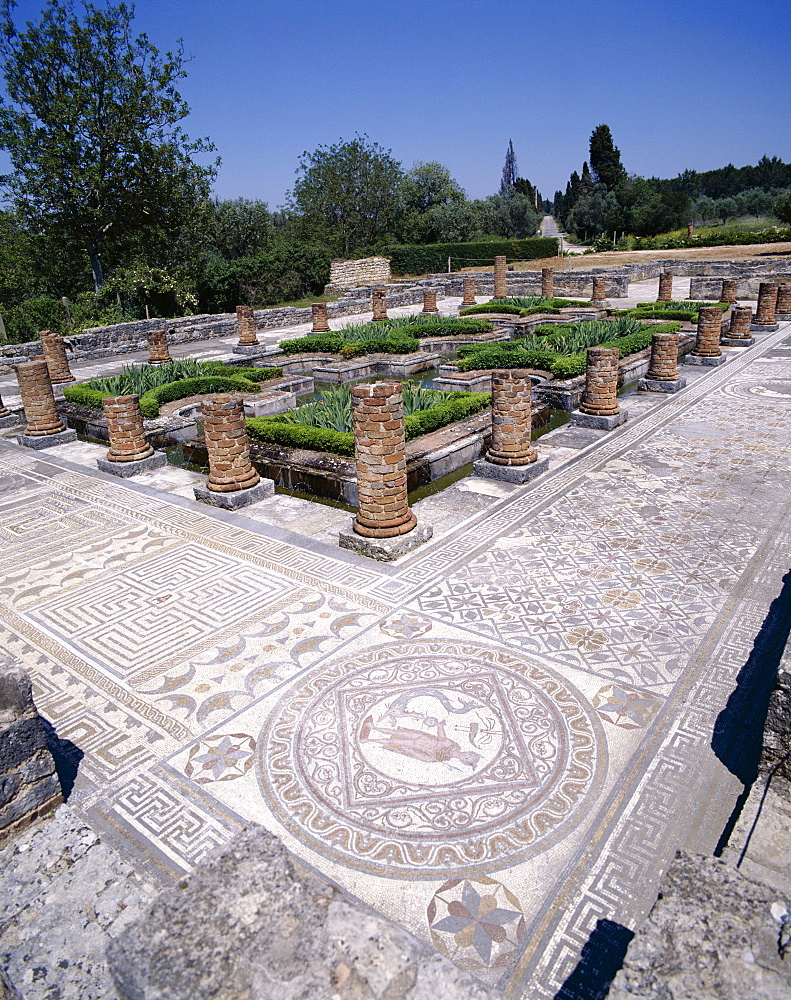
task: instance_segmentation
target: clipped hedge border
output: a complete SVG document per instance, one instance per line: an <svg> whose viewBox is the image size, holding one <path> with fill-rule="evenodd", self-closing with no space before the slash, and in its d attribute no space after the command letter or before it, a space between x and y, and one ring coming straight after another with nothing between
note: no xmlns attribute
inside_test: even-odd
<svg viewBox="0 0 791 1000"><path fill-rule="evenodd" d="M247 419L248 435L259 442L326 452L350 457L354 455L354 433L280 422L275 418L257 417ZM428 409L419 411L405 418L405 438L409 441L478 413L491 405L491 393L471 393L460 391L454 392L451 398Z"/></svg>
<svg viewBox="0 0 791 1000"><path fill-rule="evenodd" d="M381 342L383 346L381 350L370 343L352 339L345 339L342 331L314 334L280 342L279 347L285 354L300 353L339 353L346 357L355 357L367 353L409 353L419 348L418 339L442 337L489 332L494 328L490 322L483 320L444 317L440 320L422 324L399 324L395 318L390 327L385 327ZM408 350L404 347L408 338L413 346ZM389 342L397 345L397 349L386 346ZM358 328L363 329L370 324L365 324Z"/></svg>
<svg viewBox="0 0 791 1000"><path fill-rule="evenodd" d="M513 260L533 260L556 256L558 251L558 239L551 237L535 237L526 239L509 239L463 243L442 243L423 245L394 245L387 248L385 252L390 259L392 273L398 275L418 275L426 273L447 272L449 256L451 259L451 270L458 271L469 265L484 265L490 260L493 266L495 256L505 256Z"/></svg>
<svg viewBox="0 0 791 1000"><path fill-rule="evenodd" d="M547 300L547 304L530 307L521 307L506 303L499 306L497 300L491 300L490 302L467 307L459 311L459 316L465 316L486 313L499 313L526 316L541 313L558 314L562 308L576 306L586 306L591 304L586 300L576 300L553 298Z"/></svg>

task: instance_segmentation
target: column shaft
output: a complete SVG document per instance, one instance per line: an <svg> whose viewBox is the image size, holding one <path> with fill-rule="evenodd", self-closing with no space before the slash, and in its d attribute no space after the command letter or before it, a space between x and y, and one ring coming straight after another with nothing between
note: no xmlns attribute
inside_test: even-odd
<svg viewBox="0 0 791 1000"><path fill-rule="evenodd" d="M221 394L205 398L201 405L205 438L209 461L209 477L206 485L209 491L221 493L234 492L255 486L261 479L251 463L242 398L235 396Z"/></svg>
<svg viewBox="0 0 791 1000"><path fill-rule="evenodd" d="M66 426L57 411L46 362L42 359L20 364L17 368L17 375L26 421L25 435L31 437L41 437L57 434L66 430Z"/></svg>
<svg viewBox="0 0 791 1000"><path fill-rule="evenodd" d="M723 313L719 307L700 307L698 317L696 342L692 354L701 357L719 357L722 353L720 346Z"/></svg>
<svg viewBox="0 0 791 1000"><path fill-rule="evenodd" d="M531 442L532 420L532 383L529 376L519 374L513 370L492 371L492 441L486 456L488 461L498 465L519 466L531 464L537 460L538 454Z"/></svg>
<svg viewBox="0 0 791 1000"><path fill-rule="evenodd" d="M494 299L501 299L507 297L507 265L506 256L499 255L494 257Z"/></svg>
<svg viewBox="0 0 791 1000"><path fill-rule="evenodd" d="M146 438L137 394L116 397L105 397L102 401L103 411L107 421L109 441L110 445L106 458L110 462L133 462L142 460L154 454L154 450Z"/></svg>
<svg viewBox="0 0 791 1000"><path fill-rule="evenodd" d="M619 371L619 352L617 348L593 347L587 349L586 364L586 378L585 387L579 409L583 413L596 416L611 416L620 412L617 394Z"/></svg>
<svg viewBox="0 0 791 1000"><path fill-rule="evenodd" d="M259 343L256 330L253 310L250 306L244 305L238 305L236 309L238 334L239 334L238 346L255 346Z"/></svg>
<svg viewBox="0 0 791 1000"><path fill-rule="evenodd" d="M75 377L70 370L66 352L66 348L62 338L57 332L44 330L39 333L42 345L42 353L48 369L51 384L59 384L76 381Z"/></svg>

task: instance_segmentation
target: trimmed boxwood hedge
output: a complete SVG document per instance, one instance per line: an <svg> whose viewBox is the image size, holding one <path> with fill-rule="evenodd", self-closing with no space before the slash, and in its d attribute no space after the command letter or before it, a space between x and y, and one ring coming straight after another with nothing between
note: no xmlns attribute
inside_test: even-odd
<svg viewBox="0 0 791 1000"><path fill-rule="evenodd" d="M354 456L354 437L353 433L279 422L276 417L259 417L247 419L248 435L259 442L349 456ZM491 393L471 393L460 391L453 393L451 398L428 409L419 411L405 418L405 438L409 441L478 413L491 405Z"/></svg>
<svg viewBox="0 0 791 1000"><path fill-rule="evenodd" d="M578 306L585 306L589 304L586 300L572 300L556 298L547 299L546 305L538 305L531 307L521 307L508 303L498 304L498 300L491 300L490 302L464 308L459 312L459 316L465 316L478 314L495 313L511 314L525 316L541 313L558 314L563 307Z"/></svg>
<svg viewBox="0 0 791 1000"><path fill-rule="evenodd" d="M483 370L499 368L527 368L549 371L556 379L566 379L584 374L586 366L586 350L572 355L560 355L550 351L534 349L530 350L516 344L505 342L467 349L457 364L460 371ZM622 359L650 346L652 334L659 332L668 333L679 331L680 323L670 322L643 327L639 332L609 341L603 346L619 349Z"/></svg>
<svg viewBox="0 0 791 1000"><path fill-rule="evenodd" d="M635 308L616 313L620 316L632 316L638 319L658 319L677 320L695 323L698 319L698 309L668 308L663 308L661 303L642 303ZM724 313L729 307L730 303L712 302L704 305L718 306Z"/></svg>
<svg viewBox="0 0 791 1000"><path fill-rule="evenodd" d="M347 336L343 330L308 335L280 342L280 348L285 354L300 353L338 353L347 358L360 356L369 353L410 353L419 349L418 339L482 333L493 330L492 324L484 319L444 317L424 322L399 323L398 319L379 321L361 325L354 328L354 335ZM381 347L364 336L369 329L381 338Z"/></svg>
<svg viewBox="0 0 791 1000"><path fill-rule="evenodd" d="M468 266L483 266L489 263L494 264L494 257L501 255L511 260L528 260L541 259L558 255L558 242L557 238L537 237L526 239L508 239L463 243L442 243L423 245L392 245L385 251L391 260L391 271L397 275L416 275L431 273L447 272L449 256L451 259L451 271L458 271Z"/></svg>

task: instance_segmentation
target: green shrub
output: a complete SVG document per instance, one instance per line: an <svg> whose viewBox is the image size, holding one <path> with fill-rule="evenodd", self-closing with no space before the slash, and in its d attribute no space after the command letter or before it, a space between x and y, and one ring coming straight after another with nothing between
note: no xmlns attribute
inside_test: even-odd
<svg viewBox="0 0 791 1000"><path fill-rule="evenodd" d="M552 297L546 298L539 296L526 296L524 297L509 297L502 299L494 299L486 303L468 307L460 311L460 316L465 316L490 312L513 314L524 316L531 315L539 312L554 313L559 313L561 309L567 307L588 305L585 300L571 300Z"/></svg>
<svg viewBox="0 0 791 1000"><path fill-rule="evenodd" d="M92 389L88 383L81 383L76 385L68 385L64 386L63 390L66 401L75 405L82 406L94 409L101 409L102 405L102 399L106 397L111 397L118 394L107 390Z"/></svg>
<svg viewBox="0 0 791 1000"><path fill-rule="evenodd" d="M445 402L405 417L405 440L409 441L470 416L481 411L491 405L491 393L476 393L460 392L452 394L455 398L450 399Z"/></svg>
<svg viewBox="0 0 791 1000"><path fill-rule="evenodd" d="M346 358L357 357L369 353L385 353L400 354L411 353L419 349L418 337L451 336L487 332L492 329L492 324L484 320L419 315L347 326L339 330L328 333L313 334L291 340L281 341L280 346L285 353L307 353L312 352L339 353Z"/></svg>
<svg viewBox="0 0 791 1000"><path fill-rule="evenodd" d="M635 308L619 313L618 316L629 316L641 319L655 318L659 319L678 320L689 322L697 322L699 308L708 306L719 307L724 313L729 307L730 303L712 302L673 301L665 303L641 303Z"/></svg>
<svg viewBox="0 0 791 1000"><path fill-rule="evenodd" d="M256 392L259 384L242 377L232 378L221 376L208 376L174 381L150 390L140 397L140 408L143 416L150 419L158 416L160 408L163 404L192 396L213 393Z"/></svg>
<svg viewBox="0 0 791 1000"><path fill-rule="evenodd" d="M299 353L339 353L344 343L343 339L337 332L313 334L294 339L281 341L279 345L281 350L286 354Z"/></svg>
<svg viewBox="0 0 791 1000"><path fill-rule="evenodd" d="M556 238L540 238L506 239L465 243L442 243L423 245L397 245L388 247L385 252L391 259L391 271L397 275L418 275L430 272L447 272L449 256L451 259L451 270L458 271L473 263L484 265L488 263L494 264L494 256L503 255L512 260L533 260L557 255L558 243Z"/></svg>

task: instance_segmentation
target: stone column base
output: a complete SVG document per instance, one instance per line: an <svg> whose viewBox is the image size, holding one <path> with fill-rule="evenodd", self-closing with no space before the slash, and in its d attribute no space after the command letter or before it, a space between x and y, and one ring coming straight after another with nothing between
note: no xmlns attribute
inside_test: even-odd
<svg viewBox="0 0 791 1000"><path fill-rule="evenodd" d="M686 387L686 379L682 377L672 380L664 380L652 379L645 377L638 380L638 391L665 393L675 393Z"/></svg>
<svg viewBox="0 0 791 1000"><path fill-rule="evenodd" d="M274 494L274 480L262 478L256 485L244 489L231 492L217 492L210 490L204 485L194 486L194 497L201 502L225 509L235 510L255 503Z"/></svg>
<svg viewBox="0 0 791 1000"><path fill-rule="evenodd" d="M152 360L149 360L143 363L146 366L156 367L171 364L173 359Z"/></svg>
<svg viewBox="0 0 791 1000"><path fill-rule="evenodd" d="M412 530L403 535L387 538L366 537L358 534L353 530L353 520L339 532L339 543L340 547L352 550L379 561L388 562L393 561L431 538L433 534L433 526L420 521Z"/></svg>
<svg viewBox="0 0 791 1000"><path fill-rule="evenodd" d="M779 323L767 324L750 323L750 332L773 332L779 329Z"/></svg>
<svg viewBox="0 0 791 1000"><path fill-rule="evenodd" d="M725 355L713 356L701 356L691 353L686 355L685 359L685 363L694 365L715 367L724 364L727 359Z"/></svg>
<svg viewBox="0 0 791 1000"><path fill-rule="evenodd" d="M128 462L114 462L107 459L97 459L97 465L100 471L122 478L128 478L141 472L164 467L167 463L167 455L163 452L154 452L154 454L146 458Z"/></svg>
<svg viewBox="0 0 791 1000"><path fill-rule="evenodd" d="M233 347L233 353L245 355L256 355L265 353L265 346L258 344L254 345L237 345Z"/></svg>
<svg viewBox="0 0 791 1000"><path fill-rule="evenodd" d="M475 474L483 477L518 484L523 484L531 480L548 468L549 458L541 458L530 464L521 466L511 465L500 465L483 458L476 460L473 464L473 470Z"/></svg>
<svg viewBox="0 0 791 1000"><path fill-rule="evenodd" d="M791 320L791 313L784 313L776 312L776 317L778 320L785 321Z"/></svg>
<svg viewBox="0 0 791 1000"><path fill-rule="evenodd" d="M0 429L10 427L19 424L21 419L18 415L11 413L0 418Z"/></svg>
<svg viewBox="0 0 791 1000"><path fill-rule="evenodd" d="M58 445L76 441L77 435L75 429L66 429L51 435L35 436L24 434L17 436L17 441L20 445L35 450L41 450Z"/></svg>
<svg viewBox="0 0 791 1000"><path fill-rule="evenodd" d="M751 337L721 337L720 342L721 346L740 347L749 347L755 343L755 338Z"/></svg>
<svg viewBox="0 0 791 1000"><path fill-rule="evenodd" d="M584 413L580 410L575 410L571 413L570 420L570 424L581 427L611 431L627 421L628 417L628 412L622 409L618 414L610 415L596 415Z"/></svg>

